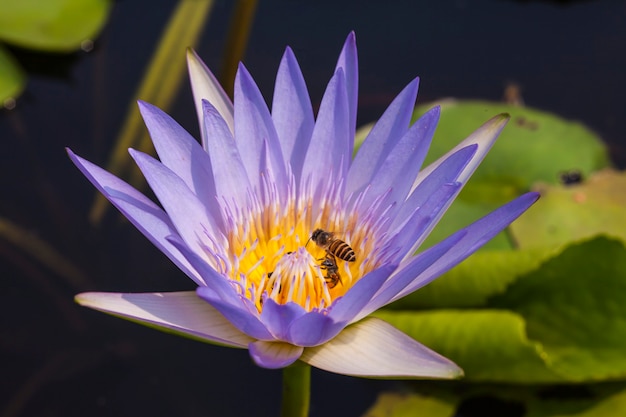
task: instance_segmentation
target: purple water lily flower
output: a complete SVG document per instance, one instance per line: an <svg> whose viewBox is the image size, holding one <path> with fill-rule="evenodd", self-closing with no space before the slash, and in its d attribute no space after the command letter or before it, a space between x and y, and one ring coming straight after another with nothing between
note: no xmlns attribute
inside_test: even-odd
<svg viewBox="0 0 626 417"><path fill-rule="evenodd" d="M508 119L505 114L493 118L439 160L420 170L441 111L437 106L409 126L419 81L414 79L389 106L353 158L357 100L357 52L354 34L349 34L315 119L302 73L291 49L287 48L278 70L271 112L245 66L238 67L233 104L208 69L192 51L188 55L189 70L202 133L202 145L166 114L148 103L138 103L161 161L134 150L129 150L161 204L162 208L120 179L69 151L70 157L82 172L133 224L199 286L196 292L126 294L118 293L84 293L77 296L79 304L210 343L248 349L254 361L262 367L281 368L299 360L327 371L356 376L449 378L463 374L459 367L370 313L422 287L466 258L526 210L538 198L534 193L524 195L427 250L415 253L491 146ZM323 238L310 238L318 228Z"/></svg>

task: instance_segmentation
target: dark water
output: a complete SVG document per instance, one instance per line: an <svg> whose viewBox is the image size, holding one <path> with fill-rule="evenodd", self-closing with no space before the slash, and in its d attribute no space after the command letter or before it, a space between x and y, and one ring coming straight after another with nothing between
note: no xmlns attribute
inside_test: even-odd
<svg viewBox="0 0 626 417"><path fill-rule="evenodd" d="M260 369L251 364L247 352L221 348L170 336L73 305L72 296L79 291L157 291L193 289L193 284L129 225L111 212L101 227L90 226L86 217L95 191L65 157L65 145L97 163L104 163L158 36L175 3L171 1L123 1L116 2L109 22L92 52L65 57L22 56L34 72L16 110L0 112L0 133L5 147L0 156L0 215L46 241L85 272L86 282L72 282L53 272L10 243L0 239L0 265L3 283L0 300L2 318L0 416L276 416L279 408L280 372ZM360 124L376 119L397 92L416 75L421 77L420 98L422 102L443 97L501 99L504 86L511 82L519 83L526 104L582 121L605 138L618 165L626 166L626 147L622 124L626 117L626 2L620 1L557 3L493 1L441 1L420 5L410 0L391 4L358 2L261 0L245 62L267 98L271 97L274 75L285 44L292 45L302 66L314 103L318 103L347 32L356 30L360 62ZM357 416L363 414L378 393L396 383L346 377L314 371L311 416ZM198 51L212 68L218 68L231 7L229 1L218 1ZM196 119L187 83L170 113L184 126L197 135Z"/></svg>

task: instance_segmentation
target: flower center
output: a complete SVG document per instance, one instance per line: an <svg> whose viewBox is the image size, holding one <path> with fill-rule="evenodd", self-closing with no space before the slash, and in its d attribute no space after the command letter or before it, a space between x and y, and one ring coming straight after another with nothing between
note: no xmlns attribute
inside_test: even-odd
<svg viewBox="0 0 626 417"><path fill-rule="evenodd" d="M234 283L241 296L249 298L261 312L265 299L270 298L280 304L296 302L308 311L327 308L363 276L380 264L375 246L374 231L360 222L353 210L350 214L335 205L327 204L312 218L312 201L300 201L297 205L293 200L287 204L271 203L263 207L253 203L245 210L229 211L230 229L226 235L228 246L222 254L216 254L218 270ZM325 233L321 236L312 236L318 229ZM334 207L332 211L325 207Z"/></svg>

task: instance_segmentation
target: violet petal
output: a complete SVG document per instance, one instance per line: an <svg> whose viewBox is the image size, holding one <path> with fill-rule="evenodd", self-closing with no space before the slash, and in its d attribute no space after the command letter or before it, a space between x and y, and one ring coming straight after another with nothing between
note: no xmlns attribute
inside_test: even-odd
<svg viewBox="0 0 626 417"><path fill-rule="evenodd" d="M290 365L299 359L304 349L301 347L281 342L257 341L249 344L249 352L251 357L258 366L270 369L276 369L283 368Z"/></svg>

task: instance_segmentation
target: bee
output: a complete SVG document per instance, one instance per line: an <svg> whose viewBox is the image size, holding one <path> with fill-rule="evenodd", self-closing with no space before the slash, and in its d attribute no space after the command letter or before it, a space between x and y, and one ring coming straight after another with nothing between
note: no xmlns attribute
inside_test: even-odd
<svg viewBox="0 0 626 417"><path fill-rule="evenodd" d="M309 239L309 240L313 240L318 246L326 250L327 253L333 255L333 256L348 262L353 262L357 259L354 250L347 243L340 239L334 237L334 233L325 231L321 229L315 229Z"/></svg>
<svg viewBox="0 0 626 417"><path fill-rule="evenodd" d="M320 265L320 269L326 270L326 275L325 279L328 287L330 289L334 288L337 284L337 283L341 283L341 278L338 272L338 267L336 263L336 258L331 254L327 252Z"/></svg>

